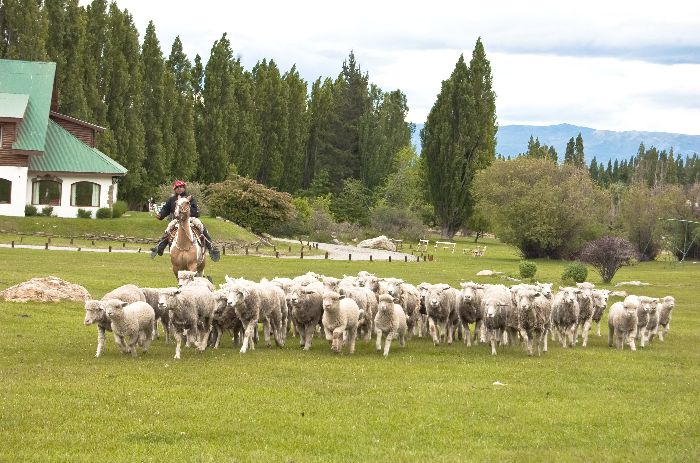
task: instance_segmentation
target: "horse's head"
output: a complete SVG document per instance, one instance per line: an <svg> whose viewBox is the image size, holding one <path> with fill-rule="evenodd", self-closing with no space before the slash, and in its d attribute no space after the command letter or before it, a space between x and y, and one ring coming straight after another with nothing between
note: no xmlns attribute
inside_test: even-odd
<svg viewBox="0 0 700 463"><path fill-rule="evenodd" d="M176 203L175 212L175 216L178 221L183 221L190 217L190 206L191 196L186 196L188 197L183 197L178 199Z"/></svg>

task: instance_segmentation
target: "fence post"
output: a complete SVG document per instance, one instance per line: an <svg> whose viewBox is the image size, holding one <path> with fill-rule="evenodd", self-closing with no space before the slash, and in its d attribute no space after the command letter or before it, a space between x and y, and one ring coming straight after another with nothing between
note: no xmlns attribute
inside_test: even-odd
<svg viewBox="0 0 700 463"><path fill-rule="evenodd" d="M140 253L141 253L142 249L143 248L139 247L137 252Z"/></svg>
<svg viewBox="0 0 700 463"><path fill-rule="evenodd" d="M288 252L292 253L291 252L291 249L292 251L291 246L291 244L288 248Z"/></svg>
<svg viewBox="0 0 700 463"><path fill-rule="evenodd" d="M329 258L329 253L327 250L325 253L325 259L328 260Z"/></svg>
<svg viewBox="0 0 700 463"><path fill-rule="evenodd" d="M275 257L278 258L279 258L279 252L277 251L275 251Z"/></svg>
<svg viewBox="0 0 700 463"><path fill-rule="evenodd" d="M108 252L112 253L110 252L112 252L112 247L110 244L108 247Z"/></svg>
<svg viewBox="0 0 700 463"><path fill-rule="evenodd" d="M15 248L15 242L14 239L11 243L11 248Z"/></svg>
<svg viewBox="0 0 700 463"><path fill-rule="evenodd" d="M73 245L74 244L74 240L72 237L70 240L70 245Z"/></svg>
<svg viewBox="0 0 700 463"><path fill-rule="evenodd" d="M256 245L255 249L257 254L259 251L259 245Z"/></svg>
<svg viewBox="0 0 700 463"><path fill-rule="evenodd" d="M304 253L302 249L300 256L301 259L305 258L304 257Z"/></svg>
<svg viewBox="0 0 700 463"><path fill-rule="evenodd" d="M248 255L249 254L249 250L247 245L246 244L245 251L245 255Z"/></svg>
<svg viewBox="0 0 700 463"><path fill-rule="evenodd" d="M45 250L48 250L49 248L49 244L47 241L45 244Z"/></svg>
<svg viewBox="0 0 700 463"><path fill-rule="evenodd" d="M349 255L349 261L353 260L352 259L352 255L350 253Z"/></svg>
<svg viewBox="0 0 700 463"><path fill-rule="evenodd" d="M121 247L125 248L125 246L126 242L122 242L122 243L123 246Z"/></svg>
<svg viewBox="0 0 700 463"><path fill-rule="evenodd" d="M226 255L226 248L225 244L223 245L222 246L222 254L225 255Z"/></svg>
<svg viewBox="0 0 700 463"><path fill-rule="evenodd" d="M369 261L372 262L373 260L372 259L372 255L369 256Z"/></svg>

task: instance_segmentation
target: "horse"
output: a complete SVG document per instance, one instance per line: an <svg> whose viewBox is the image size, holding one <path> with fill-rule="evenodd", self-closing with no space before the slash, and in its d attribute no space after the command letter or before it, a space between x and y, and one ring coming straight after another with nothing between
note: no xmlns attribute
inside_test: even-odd
<svg viewBox="0 0 700 463"><path fill-rule="evenodd" d="M193 233L190 221L190 204L191 196L178 199L175 210L175 217L178 221L178 225L175 237L171 246L170 255L173 272L177 278L179 270L185 270L196 272L197 276L202 276L205 265L205 254L203 246Z"/></svg>

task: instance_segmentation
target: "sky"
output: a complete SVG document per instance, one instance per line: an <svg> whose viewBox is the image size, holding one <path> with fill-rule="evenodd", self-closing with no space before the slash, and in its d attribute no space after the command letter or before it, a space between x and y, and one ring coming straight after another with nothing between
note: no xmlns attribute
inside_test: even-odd
<svg viewBox="0 0 700 463"><path fill-rule="evenodd" d="M370 81L385 91L399 89L407 95L410 122L423 123L440 90L441 82L449 77L461 53L468 61L478 37L482 39L492 70L499 125L523 124L540 125L567 123L599 129L658 131L700 135L700 1L590 1L585 2L496 0L492 1L364 1L251 1L117 0L117 5L131 13L142 38L149 20L153 20L164 54L168 56L173 41L178 34L190 59L199 54L206 62L213 43L226 32L233 49L247 70L264 58L274 59L283 73L295 64L302 77L310 83L320 77L336 77L351 50Z"/></svg>

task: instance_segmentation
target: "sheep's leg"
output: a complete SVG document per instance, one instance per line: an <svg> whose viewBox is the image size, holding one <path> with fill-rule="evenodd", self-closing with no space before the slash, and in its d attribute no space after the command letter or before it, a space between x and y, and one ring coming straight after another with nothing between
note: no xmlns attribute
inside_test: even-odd
<svg viewBox="0 0 700 463"><path fill-rule="evenodd" d="M254 332L257 327L257 320L251 320L246 327L243 339L242 346L239 353L245 354L248 349L249 344L253 345L253 339Z"/></svg>
<svg viewBox="0 0 700 463"><path fill-rule="evenodd" d="M582 347L586 347L587 345L590 330L592 322L590 320L586 320L582 328Z"/></svg>
<svg viewBox="0 0 700 463"><path fill-rule="evenodd" d="M611 347L613 346L614 328L610 325L609 324L608 339L608 346Z"/></svg>
<svg viewBox="0 0 700 463"><path fill-rule="evenodd" d="M384 346L384 351L383 356L386 357L389 355L390 348L391 342L396 336L398 334L394 331L392 331L387 334Z"/></svg>
<svg viewBox="0 0 700 463"><path fill-rule="evenodd" d="M490 337L491 351L492 355L496 355L496 350L497 340L498 334L492 331L490 335Z"/></svg>
<svg viewBox="0 0 700 463"><path fill-rule="evenodd" d="M98 324L97 330L98 329L97 349L96 352L95 357L100 357L103 351L106 339L105 330L105 329L101 327ZM663 341L662 337L661 338Z"/></svg>
<svg viewBox="0 0 700 463"><path fill-rule="evenodd" d="M131 353L132 357L137 357L137 345L139 345L142 334L139 332L138 332L130 337L130 341L128 344L129 349Z"/></svg>
<svg viewBox="0 0 700 463"><path fill-rule="evenodd" d="M635 341L634 337L628 337L628 342L629 346L632 351L636 351Z"/></svg>
<svg viewBox="0 0 700 463"><path fill-rule="evenodd" d="M348 335L349 351L350 354L354 354L355 350L355 346L357 335L357 328L355 327L356 328L350 330Z"/></svg>
<svg viewBox="0 0 700 463"><path fill-rule="evenodd" d="M263 331L264 339L266 347L271 347L271 343L270 330L271 326L270 322L268 318L264 318L262 323L263 325Z"/></svg>
<svg viewBox="0 0 700 463"><path fill-rule="evenodd" d="M381 329L377 328L375 332L376 336L376 341L375 345L376 349L377 352L381 352L381 346L382 334L383 334Z"/></svg>
<svg viewBox="0 0 700 463"><path fill-rule="evenodd" d="M541 341L543 345L543 350L544 352L548 352L548 345L549 329L546 328L542 333L541 336Z"/></svg>
<svg viewBox="0 0 700 463"><path fill-rule="evenodd" d="M151 333L147 332L143 332L142 334L141 341L141 346L144 353L148 352L151 343L153 339Z"/></svg>
<svg viewBox="0 0 700 463"><path fill-rule="evenodd" d="M345 332L345 327L341 326L333 330L332 335L332 350L338 353L341 351L343 343L343 339Z"/></svg>
<svg viewBox="0 0 700 463"><path fill-rule="evenodd" d="M452 335L450 327L448 327L448 320L444 320L439 323L440 333L440 338L441 342L447 342L448 346L452 344Z"/></svg>
<svg viewBox="0 0 700 463"><path fill-rule="evenodd" d="M312 347L312 343L313 335L315 327L312 323L304 327L300 332L304 338L304 342L303 349L307 351Z"/></svg>
<svg viewBox="0 0 700 463"><path fill-rule="evenodd" d="M180 359L181 357L181 346L183 334L183 332L177 328L175 328L173 333L175 338L176 344L176 349L174 358L176 359Z"/></svg>
<svg viewBox="0 0 700 463"><path fill-rule="evenodd" d="M123 336L117 335L115 332L114 337L116 343L120 348L122 352L122 353L127 354L131 352L131 349L129 345L127 345L126 341L125 341Z"/></svg>
<svg viewBox="0 0 700 463"><path fill-rule="evenodd" d="M218 349L221 337L222 337L223 331L219 326L217 326L213 328L215 331L215 339L213 349Z"/></svg>
<svg viewBox="0 0 700 463"><path fill-rule="evenodd" d="M435 323L433 319L429 317L428 321L429 325L429 332L433 340L434 345L437 346L439 343L439 341L437 333L437 328Z"/></svg>
<svg viewBox="0 0 700 463"><path fill-rule="evenodd" d="M597 323L596 321L597 327L597 336L600 337L601 337L601 323L599 320Z"/></svg>
<svg viewBox="0 0 700 463"><path fill-rule="evenodd" d="M521 328L520 333L521 337L522 335L523 341L526 345L529 357L533 355L532 348L532 340L525 329Z"/></svg>
<svg viewBox="0 0 700 463"><path fill-rule="evenodd" d="M299 330L299 345L306 350L306 342L307 336L309 336L308 330L308 326L306 326Z"/></svg>

